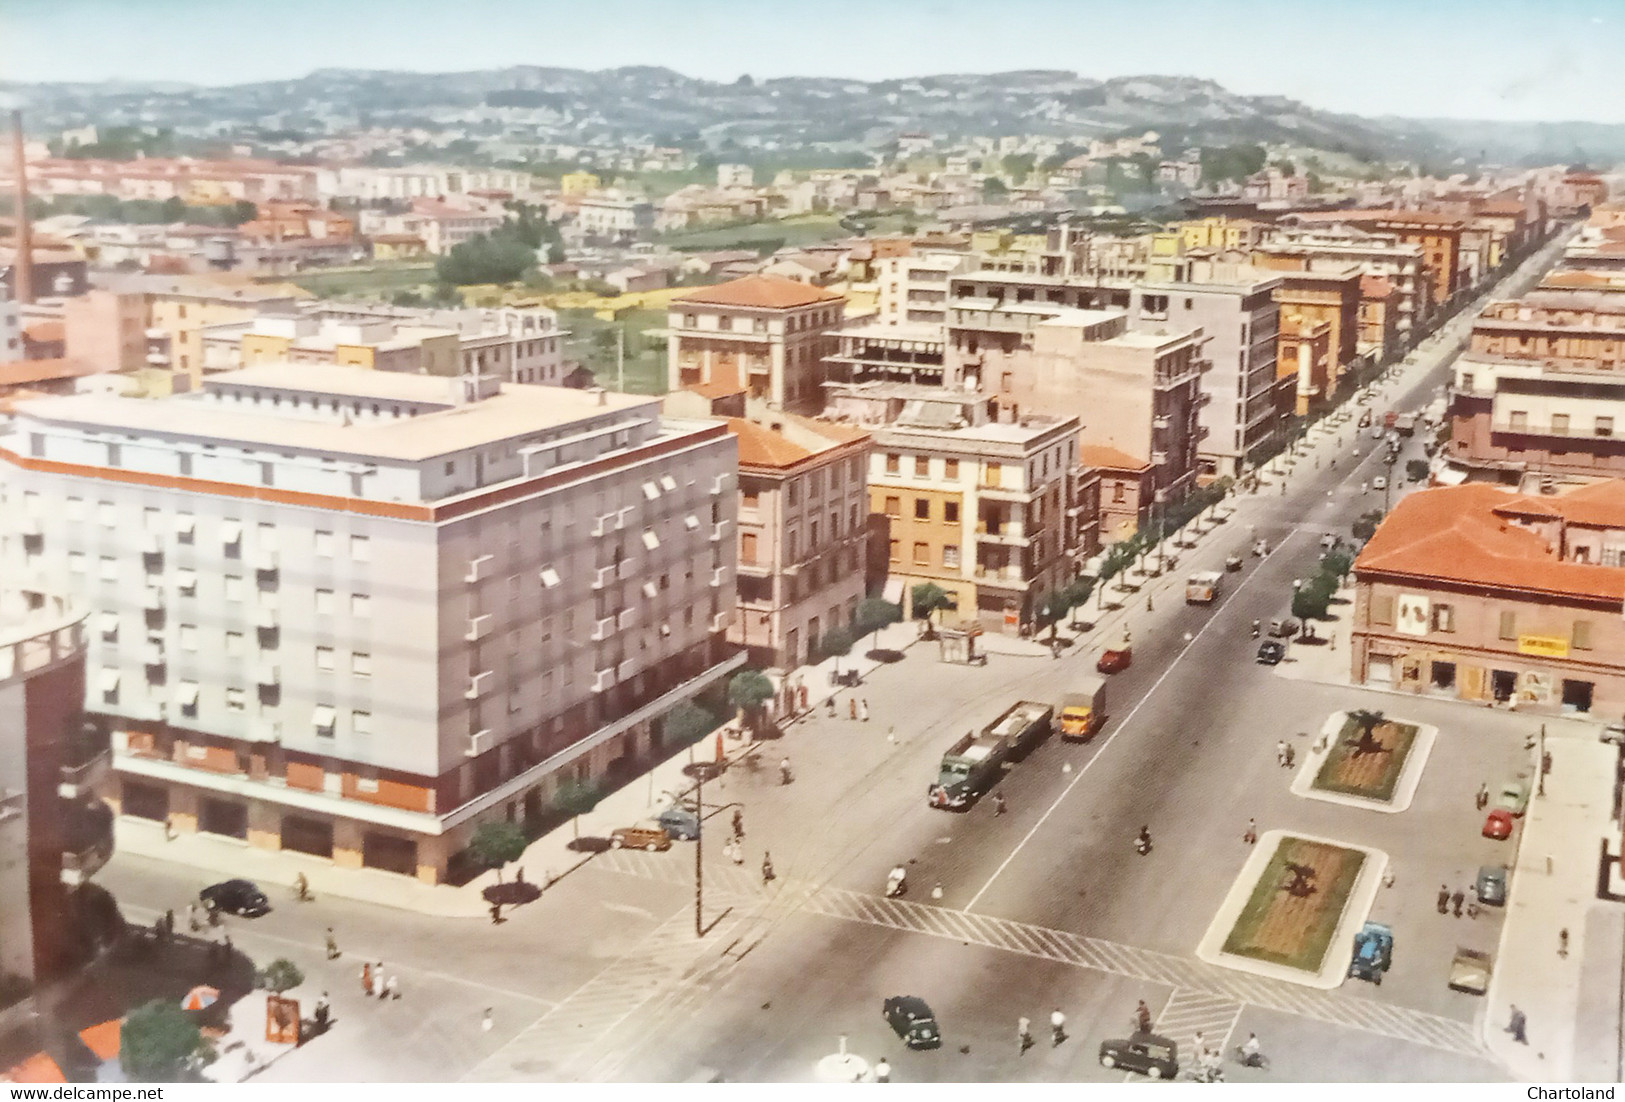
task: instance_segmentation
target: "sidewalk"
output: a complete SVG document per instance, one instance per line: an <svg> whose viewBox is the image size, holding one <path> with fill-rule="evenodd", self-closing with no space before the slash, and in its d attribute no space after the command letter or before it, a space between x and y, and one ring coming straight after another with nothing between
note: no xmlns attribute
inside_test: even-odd
<svg viewBox="0 0 1625 1102"><path fill-rule="evenodd" d="M1548 735L1546 744L1554 762L1542 796L1532 797L1523 827L1503 932L1485 1008L1482 1037L1490 1051L1521 1081L1568 1082L1577 1077L1612 1082L1616 1076L1620 964L1620 907L1598 901L1600 841L1614 833L1610 820L1617 751L1584 728L1571 734ZM1526 1014L1528 1044L1518 1044L1506 1030L1513 1004ZM1571 933L1567 958L1558 956L1559 931L1566 928ZM1588 989L1586 1017L1580 1015L1583 987Z"/></svg>

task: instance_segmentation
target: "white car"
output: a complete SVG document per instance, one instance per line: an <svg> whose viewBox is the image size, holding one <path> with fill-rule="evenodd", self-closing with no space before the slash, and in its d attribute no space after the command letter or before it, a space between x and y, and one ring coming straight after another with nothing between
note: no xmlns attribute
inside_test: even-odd
<svg viewBox="0 0 1625 1102"><path fill-rule="evenodd" d="M1385 476L1377 476L1372 479L1371 485L1373 490L1385 490L1388 484Z"/></svg>

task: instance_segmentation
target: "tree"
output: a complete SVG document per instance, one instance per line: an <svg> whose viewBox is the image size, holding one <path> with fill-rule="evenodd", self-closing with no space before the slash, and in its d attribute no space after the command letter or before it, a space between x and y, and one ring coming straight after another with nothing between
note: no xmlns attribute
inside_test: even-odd
<svg viewBox="0 0 1625 1102"><path fill-rule="evenodd" d="M1382 519L1383 515L1381 510L1371 510L1359 517L1351 526L1352 535L1363 542L1372 539Z"/></svg>
<svg viewBox="0 0 1625 1102"><path fill-rule="evenodd" d="M515 282L523 278L536 265L536 250L511 235L492 236L480 235L453 247L449 253L436 263L436 276L442 283L456 285Z"/></svg>
<svg viewBox="0 0 1625 1102"><path fill-rule="evenodd" d="M826 657L840 657L849 654L856 641L850 631L838 626L830 629L819 640L819 652Z"/></svg>
<svg viewBox="0 0 1625 1102"><path fill-rule="evenodd" d="M934 623L931 618L933 613L939 610L953 607L955 603L953 596L944 589L934 583L928 582L913 586L911 596L914 619L925 619L927 626L927 638L934 637Z"/></svg>
<svg viewBox="0 0 1625 1102"><path fill-rule="evenodd" d="M1423 482L1428 476L1428 465L1425 460L1414 459L1407 461L1406 468L1407 479L1412 482Z"/></svg>
<svg viewBox="0 0 1625 1102"><path fill-rule="evenodd" d="M1335 592L1337 581L1336 577L1326 573L1320 573L1308 581L1294 594L1292 604L1292 614L1302 619L1324 619L1328 612L1331 598Z"/></svg>
<svg viewBox="0 0 1625 1102"><path fill-rule="evenodd" d="M527 845L523 831L518 824L504 820L490 820L479 824L470 838L468 848L470 854L480 865L496 871L500 884L502 866L522 857Z"/></svg>
<svg viewBox="0 0 1625 1102"><path fill-rule="evenodd" d="M298 966L286 958L276 958L260 972L258 977L260 986L278 995L301 985L305 978Z"/></svg>
<svg viewBox="0 0 1625 1102"><path fill-rule="evenodd" d="M708 710L690 701L681 701L668 712L665 719L663 741L670 745L680 746L693 744L716 728L719 719Z"/></svg>
<svg viewBox="0 0 1625 1102"><path fill-rule="evenodd" d="M1047 622L1051 629L1050 642L1055 642L1058 636L1058 626L1072 606L1063 591L1056 590L1049 593L1043 600L1040 607L1041 622Z"/></svg>
<svg viewBox="0 0 1625 1102"><path fill-rule="evenodd" d="M1004 157L1001 162L1001 166L1006 175L1014 182L1019 184L1026 179L1033 169L1036 158L1031 154L1011 154Z"/></svg>
<svg viewBox="0 0 1625 1102"><path fill-rule="evenodd" d="M198 1025L173 999L159 999L147 1003L130 1012L122 1024L120 1042L120 1063L127 1079L138 1082L180 1082L195 1078L197 1070L213 1061L213 1049L204 1038Z"/></svg>
<svg viewBox="0 0 1625 1102"><path fill-rule="evenodd" d="M854 630L858 636L869 635L901 619L900 607L881 598L871 597L861 601L857 608L854 619Z"/></svg>
<svg viewBox="0 0 1625 1102"><path fill-rule="evenodd" d="M984 199L992 200L1001 199L1007 195L1009 188L999 177L989 176L983 179L981 188Z"/></svg>
<svg viewBox="0 0 1625 1102"><path fill-rule="evenodd" d="M758 670L747 669L737 672L730 681L728 689L728 700L739 712L742 720L749 722L754 729L759 726L762 706L775 695L776 691L771 680Z"/></svg>
<svg viewBox="0 0 1625 1102"><path fill-rule="evenodd" d="M601 794L596 783L589 780L579 780L570 779L561 784L554 796L554 804L560 810L571 816L574 836L579 841L579 816L591 811L599 801Z"/></svg>

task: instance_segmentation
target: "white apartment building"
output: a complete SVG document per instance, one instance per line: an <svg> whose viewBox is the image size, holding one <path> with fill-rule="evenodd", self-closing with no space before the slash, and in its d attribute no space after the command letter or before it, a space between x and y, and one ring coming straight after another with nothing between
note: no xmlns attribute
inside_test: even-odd
<svg viewBox="0 0 1625 1102"><path fill-rule="evenodd" d="M888 257L877 262L877 283L879 287L877 321L885 325L913 323L946 327L948 283L951 276L976 269L977 259L962 253L936 253L917 256Z"/></svg>
<svg viewBox="0 0 1625 1102"><path fill-rule="evenodd" d="M421 165L398 167L350 166L316 170L316 194L323 200L338 197L364 200L432 198L478 191L507 191L521 198L535 190L531 173L509 169Z"/></svg>
<svg viewBox="0 0 1625 1102"><path fill-rule="evenodd" d="M613 192L607 192L583 197L579 203L575 231L582 238L616 241L632 241L653 232L655 221L655 209L652 203Z"/></svg>
<svg viewBox="0 0 1625 1102"><path fill-rule="evenodd" d="M378 372L327 364L258 366L206 378L198 392L158 401L80 395L24 403L0 446L0 571L18 588L75 595L91 609L86 707L111 725L119 813L328 860L441 880L480 820L542 817L561 785L636 770L659 756L664 713L743 663L723 641L734 608L737 447L725 424L661 420L658 398Z"/></svg>

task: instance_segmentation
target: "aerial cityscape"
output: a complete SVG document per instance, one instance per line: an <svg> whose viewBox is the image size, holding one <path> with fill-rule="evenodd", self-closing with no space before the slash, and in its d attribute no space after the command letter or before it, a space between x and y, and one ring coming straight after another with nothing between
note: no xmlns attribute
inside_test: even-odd
<svg viewBox="0 0 1625 1102"><path fill-rule="evenodd" d="M1625 1073L1625 87L1617 62L1623 14L1603 2L1404 5L1010 2L1007 11L919 0L774 13L732 0L428 6L18 0L0 20L0 1074L4 1084L345 1083L1620 1083Z"/></svg>

